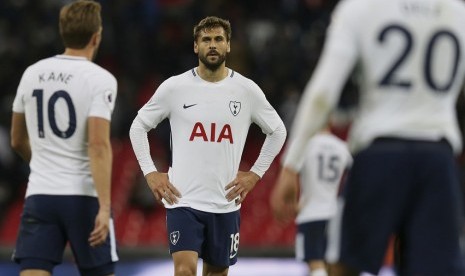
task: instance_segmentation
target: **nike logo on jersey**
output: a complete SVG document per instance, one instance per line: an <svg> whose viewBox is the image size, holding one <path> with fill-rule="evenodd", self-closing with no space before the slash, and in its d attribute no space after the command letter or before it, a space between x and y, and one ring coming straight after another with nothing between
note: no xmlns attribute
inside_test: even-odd
<svg viewBox="0 0 465 276"><path fill-rule="evenodd" d="M185 109L192 107L198 104L194 104L188 105L184 104L183 107Z"/></svg>

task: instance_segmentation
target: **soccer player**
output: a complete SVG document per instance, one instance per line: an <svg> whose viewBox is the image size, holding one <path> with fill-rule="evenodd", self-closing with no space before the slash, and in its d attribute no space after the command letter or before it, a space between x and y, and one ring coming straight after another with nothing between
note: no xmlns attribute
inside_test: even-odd
<svg viewBox="0 0 465 276"><path fill-rule="evenodd" d="M214 16L204 18L194 28L194 51L198 56L199 62L198 66L182 74L169 78L158 87L153 96L139 111L130 129L131 142L143 173L149 186L157 200L162 200L166 208L169 247L174 263L175 275L196 275L197 263L199 257L203 259L203 275L227 275L229 266L236 263L239 243L240 207L245 198L269 167L274 158L281 149L286 137L286 129L278 114L266 99L261 89L255 83L229 68L225 64L226 57L230 50L231 28L229 21ZM171 127L172 151L172 163L167 174L157 171L150 155L147 133L165 118L169 119ZM239 166L250 123L256 123L266 135L261 151L253 167L247 172L239 171Z"/></svg>
<svg viewBox="0 0 465 276"><path fill-rule="evenodd" d="M308 141L305 151L304 158L298 168L300 188L299 203L295 202L297 214L295 221L297 225L297 232L295 244L295 253L298 260L305 261L308 265L311 276L328 276L325 261L325 256L327 244L327 231L329 220L335 217L337 209L337 198L342 177L345 175L345 171L351 166L352 158L345 142L331 133L329 127L325 127ZM279 187L275 186L271 194L270 200L272 205L277 204L277 210L281 202ZM298 186L287 187L287 196L297 199L297 195ZM291 218L284 216L278 218L286 222ZM289 182L285 184L298 184Z"/></svg>
<svg viewBox="0 0 465 276"><path fill-rule="evenodd" d="M111 203L110 194L112 155L110 140L110 121L117 94L117 83L112 74L92 62L98 49L102 36L101 7L97 2L83 0L70 3L61 9L59 17L59 31L66 50L63 54L44 59L28 67L22 76L13 105L11 136L11 145L23 159L30 163L30 173L25 202L16 247L13 258L21 267L21 276L51 275L55 265L61 263L65 245L69 242L81 275L101 276L114 275L114 265L117 260L113 226L110 213Z"/></svg>
<svg viewBox="0 0 465 276"><path fill-rule="evenodd" d="M342 217L339 263L333 267L345 275L358 275L359 270L378 274L392 233L399 239L400 262L396 265L399 275L465 275L464 260L459 247L461 208L460 187L455 157L462 149L460 134L455 113L455 103L465 75L465 2L456 0L343 0L337 5L328 31L324 49L316 70L306 87L294 122L289 144L286 149L278 184L289 188L297 179L298 166L307 142L326 122L330 111L336 106L344 83L357 62L361 71L361 82L359 110L350 130L348 142L354 159L344 191L345 201ZM291 201L286 199L283 189L282 196L284 203L279 211L284 215L292 210Z"/></svg>

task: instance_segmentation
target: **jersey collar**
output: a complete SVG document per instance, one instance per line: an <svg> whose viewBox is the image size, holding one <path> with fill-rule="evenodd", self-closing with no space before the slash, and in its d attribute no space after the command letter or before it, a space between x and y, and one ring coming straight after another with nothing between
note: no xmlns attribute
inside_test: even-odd
<svg viewBox="0 0 465 276"><path fill-rule="evenodd" d="M87 58L79 56L75 56L65 55L59 54L61 55L56 55L55 58L63 59L72 60L85 60L86 62Z"/></svg>

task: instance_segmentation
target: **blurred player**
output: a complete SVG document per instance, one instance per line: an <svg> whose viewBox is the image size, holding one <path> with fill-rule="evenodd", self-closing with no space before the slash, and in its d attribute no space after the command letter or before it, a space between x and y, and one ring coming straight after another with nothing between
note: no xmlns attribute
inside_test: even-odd
<svg viewBox="0 0 465 276"><path fill-rule="evenodd" d="M236 263L239 243L240 207L245 198L265 172L281 149L286 137L286 131L282 121L276 112L266 99L264 93L253 81L226 67L225 60L230 50L231 27L229 21L214 17L207 17L194 27L194 52L198 55L199 66L182 74L169 78L160 85L151 99L139 111L131 126L130 135L133 148L145 177L157 200L162 200L167 210L167 225L169 244L175 267L175 275L195 275L197 270L197 261L199 257L203 259L203 275L227 275L229 266ZM171 126L172 150L172 162L168 173L157 172L150 155L147 132L154 128L167 117ZM256 123L266 135L259 157L249 172L238 171L241 158L250 123Z"/></svg>
<svg viewBox="0 0 465 276"><path fill-rule="evenodd" d="M311 276L324 276L328 275L326 270L325 255L327 244L327 230L329 220L336 215L337 207L337 197L341 180L346 170L352 164L352 158L347 147L346 143L331 133L330 128L326 127L309 140L305 150L305 158L298 168L300 184L300 193L298 206L296 209L298 214L295 220L297 227L297 234L295 243L296 249L296 259L307 262ZM295 186L287 188L289 193L287 196L295 198L299 187ZM272 206L275 200L280 201L280 198L275 199L276 196L281 196L275 187L270 198ZM278 219L288 220L291 217L279 217ZM288 182L288 184L298 184L294 183Z"/></svg>
<svg viewBox="0 0 465 276"><path fill-rule="evenodd" d="M118 258L116 253L113 226L110 213L111 203L110 194L112 155L110 140L110 121L117 93L117 83L113 75L92 62L97 52L101 39L102 28L100 4L92 1L76 1L65 6L60 10L59 27L65 50L63 54L42 60L28 67L21 79L13 105L11 140L12 146L25 161L29 162L31 169L16 247L13 258L21 267L21 276L44 275L51 275L54 266L61 263L65 245L69 242L81 275L102 276L114 274L114 264Z"/></svg>
<svg viewBox="0 0 465 276"><path fill-rule="evenodd" d="M379 272L391 234L395 234L400 242L400 261L397 265L399 275L464 275L464 259L460 252L459 239L462 211L458 174L454 155L460 153L462 148L455 110L455 103L465 75L465 2L456 0L343 0L337 6L328 32L324 50L316 70L306 88L294 122L292 135L286 151L278 183L282 190L281 203L274 206L276 212L285 215L292 210L291 202L285 199L285 188L297 180L296 173L308 139L322 127L338 101L343 84L357 62L362 71L359 111L349 133L349 146L355 157L345 189L345 204L342 221L339 265L334 266L343 275L358 275L359 270L375 274Z"/></svg>

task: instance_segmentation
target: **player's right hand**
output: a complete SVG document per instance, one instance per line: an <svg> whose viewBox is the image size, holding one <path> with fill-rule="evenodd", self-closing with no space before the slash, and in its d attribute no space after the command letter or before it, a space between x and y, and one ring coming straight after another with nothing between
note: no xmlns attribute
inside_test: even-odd
<svg viewBox="0 0 465 276"><path fill-rule="evenodd" d="M90 235L88 240L90 245L93 247L99 246L105 242L108 235L109 230L110 210L100 209L95 219L95 225L93 230Z"/></svg>
<svg viewBox="0 0 465 276"><path fill-rule="evenodd" d="M180 192L170 182L167 173L151 172L145 176L147 182L157 201L162 202L163 199L169 204L171 205L178 202L178 200L181 196Z"/></svg>

